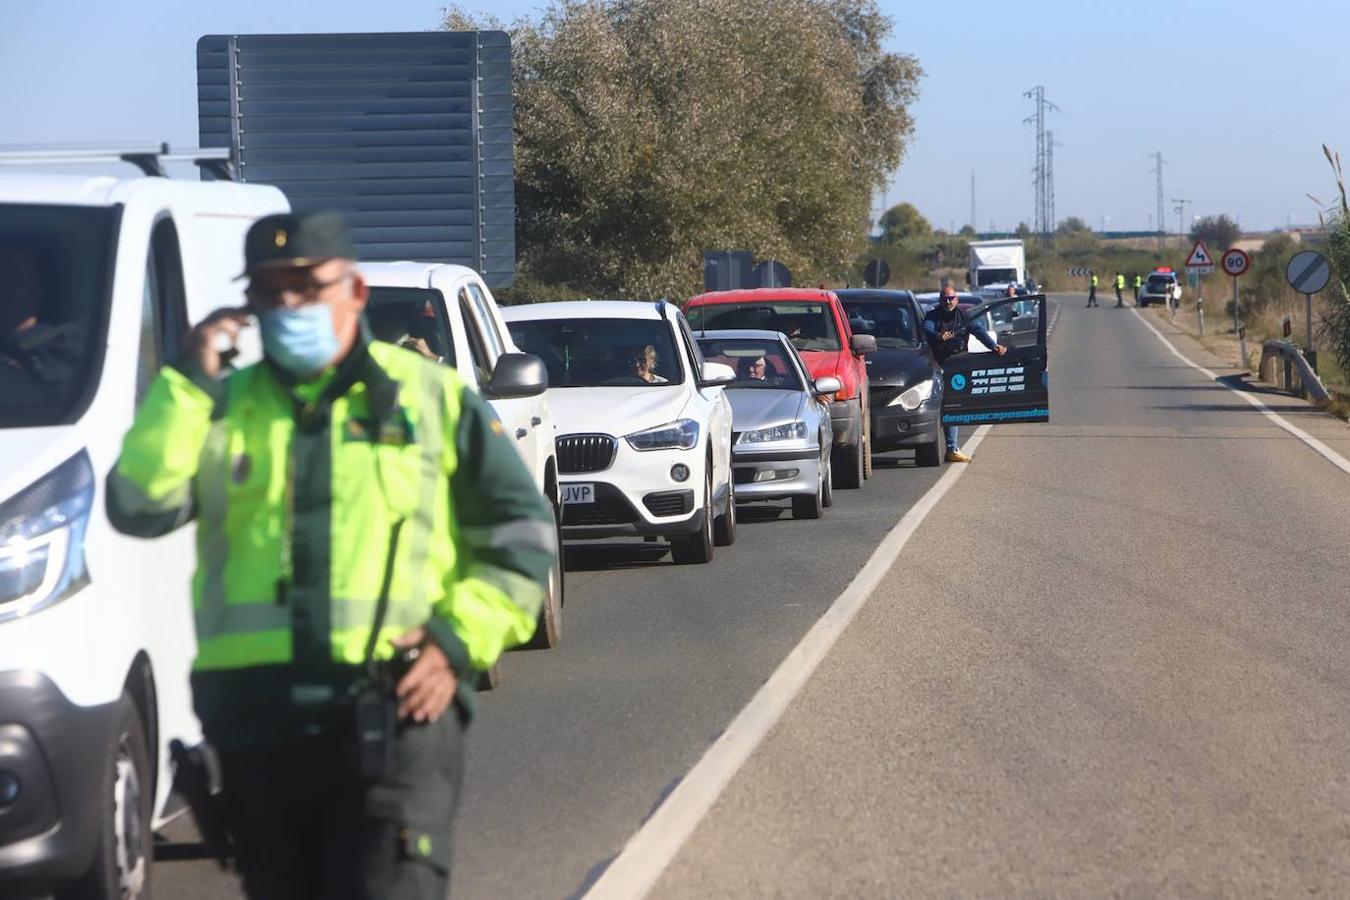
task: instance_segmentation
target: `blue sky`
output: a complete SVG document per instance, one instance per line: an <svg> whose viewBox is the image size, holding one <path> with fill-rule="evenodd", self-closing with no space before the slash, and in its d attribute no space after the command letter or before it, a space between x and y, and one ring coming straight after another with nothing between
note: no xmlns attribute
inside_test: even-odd
<svg viewBox="0 0 1350 900"><path fill-rule="evenodd" d="M1229 212L1250 231L1315 220L1316 210L1306 193L1329 197L1333 184L1319 145L1324 142L1350 155L1350 69L1339 50L1350 30L1350 5L1339 0L1287 0L1282 4L1201 0L1143 0L1105 5L1033 0L955 4L883 0L882 7L895 21L893 48L918 56L927 73L915 108L917 131L907 158L879 204L911 201L939 227L959 227L970 218L970 176L975 171L978 226L1008 228L1033 216L1034 131L1021 121L1034 110L1022 92L1040 83L1061 110L1049 116L1056 140L1057 211L1112 230L1150 228L1156 204L1150 153L1164 152L1168 227L1175 229L1174 196L1194 200L1187 214ZM163 0L73 1L57 4L7 0L0 22L0 144L166 140L181 146L196 145L194 42L204 33L422 30L438 23L440 3L415 0L330 0L315 4L268 0L232 0L222 3ZM518 0L471 0L463 5L509 19L539 10L543 4Z"/></svg>

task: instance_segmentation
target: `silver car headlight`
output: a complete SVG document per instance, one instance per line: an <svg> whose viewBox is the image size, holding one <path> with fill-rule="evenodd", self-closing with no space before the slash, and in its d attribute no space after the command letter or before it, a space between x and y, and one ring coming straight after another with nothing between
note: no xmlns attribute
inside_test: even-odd
<svg viewBox="0 0 1350 900"><path fill-rule="evenodd" d="M671 449L691 449L697 445L700 431L699 423L692 419L683 419L637 432L625 436L625 440L637 451L649 451Z"/></svg>
<svg viewBox="0 0 1350 900"><path fill-rule="evenodd" d="M0 622L24 616L59 602L88 582L84 544L94 493L94 474L87 452L81 452L0 505Z"/></svg>
<svg viewBox="0 0 1350 900"><path fill-rule="evenodd" d="M907 389L889 402L888 406L899 406L908 411L912 411L916 409L924 402L931 398L934 384L932 379L927 379Z"/></svg>
<svg viewBox="0 0 1350 900"><path fill-rule="evenodd" d="M736 441L738 445L805 440L808 433L807 425L802 420L790 423L761 429L742 432Z"/></svg>

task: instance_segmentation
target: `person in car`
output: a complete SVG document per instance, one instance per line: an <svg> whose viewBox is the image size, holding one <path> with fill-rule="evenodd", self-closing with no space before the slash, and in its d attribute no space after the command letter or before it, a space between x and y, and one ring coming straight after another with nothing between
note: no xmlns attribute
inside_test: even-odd
<svg viewBox="0 0 1350 900"><path fill-rule="evenodd" d="M655 370L658 364L658 359L655 346L648 344L626 355L626 362L630 369L629 374L648 383L668 383L668 379L656 373Z"/></svg>
<svg viewBox="0 0 1350 900"><path fill-rule="evenodd" d="M738 365L738 377L743 380L767 381L767 365L765 357L761 355L760 357L742 359Z"/></svg>
<svg viewBox="0 0 1350 900"><path fill-rule="evenodd" d="M923 327L933 352L939 364L954 355L967 351L969 336L973 336L989 349L1001 356L1006 353L1007 347L996 343L979 320L967 320L965 313L959 307L959 296L953 286L947 285L942 289L940 302L924 316ZM970 461L972 457L960 451L958 430L957 426L947 426L945 432L947 452L945 457L948 462L965 463Z"/></svg>
<svg viewBox="0 0 1350 900"><path fill-rule="evenodd" d="M7 391L34 393L39 397L56 397L71 382L79 368L80 344L77 325L48 325L39 319L42 308L41 275L35 255L30 250L14 247L0 248L0 383L4 383Z"/></svg>

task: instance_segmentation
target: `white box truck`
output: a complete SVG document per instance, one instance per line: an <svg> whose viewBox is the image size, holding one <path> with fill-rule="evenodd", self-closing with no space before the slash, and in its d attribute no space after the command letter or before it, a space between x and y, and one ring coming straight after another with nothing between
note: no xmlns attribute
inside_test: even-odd
<svg viewBox="0 0 1350 900"><path fill-rule="evenodd" d="M1010 284L1025 285L1027 281L1025 249L1022 239L1005 239L1003 240L975 241L969 243L969 265L967 277L972 290L977 291L992 285L1005 285Z"/></svg>

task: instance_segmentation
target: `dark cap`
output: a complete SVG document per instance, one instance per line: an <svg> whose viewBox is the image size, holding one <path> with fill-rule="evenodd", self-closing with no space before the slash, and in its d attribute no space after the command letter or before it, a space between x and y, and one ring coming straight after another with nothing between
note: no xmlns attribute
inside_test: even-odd
<svg viewBox="0 0 1350 900"><path fill-rule="evenodd" d="M342 215L332 211L272 214L261 218L250 227L245 238L245 270L241 278L265 269L312 266L334 258L356 260L356 252Z"/></svg>

